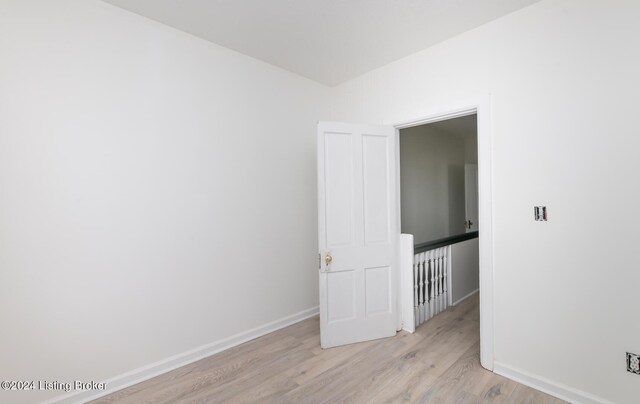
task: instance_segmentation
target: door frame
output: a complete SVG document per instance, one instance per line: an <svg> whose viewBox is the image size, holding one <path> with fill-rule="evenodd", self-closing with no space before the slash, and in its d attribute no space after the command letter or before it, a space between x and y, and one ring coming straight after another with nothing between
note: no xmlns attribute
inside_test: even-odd
<svg viewBox="0 0 640 404"><path fill-rule="evenodd" d="M479 239L480 331L480 360L483 367L492 371L494 367L494 318L493 295L494 288L493 259L493 209L492 180L493 175L492 164L492 129L491 94L484 96L452 104L446 107L439 107L428 109L427 113L420 118L407 119L390 123L395 129L396 153L396 165L397 223L401 224L400 161L400 129L476 114L477 118L478 164L478 187L479 221L482 225L481 233ZM397 282L398 288L397 299L399 328L401 328L401 284Z"/></svg>

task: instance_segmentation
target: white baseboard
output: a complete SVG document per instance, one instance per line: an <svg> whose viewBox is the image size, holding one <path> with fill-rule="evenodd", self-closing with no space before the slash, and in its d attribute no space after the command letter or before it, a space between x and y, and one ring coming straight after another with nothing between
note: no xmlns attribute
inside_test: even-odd
<svg viewBox="0 0 640 404"><path fill-rule="evenodd" d="M122 374L106 380L106 390L98 392L94 391L85 391L73 392L44 402L47 403L65 404L70 403L82 403L102 397L186 365L267 334L314 316L319 313L319 306L314 307L255 328L232 336L156 362Z"/></svg>
<svg viewBox="0 0 640 404"><path fill-rule="evenodd" d="M459 299L455 302L450 305L454 306L458 304L468 298L475 294L479 291L479 287L478 289L476 289L471 292L463 297Z"/></svg>
<svg viewBox="0 0 640 404"><path fill-rule="evenodd" d="M613 404L612 402L577 389L550 380L509 366L498 362L494 362L494 372L507 378L548 394L568 402L576 404Z"/></svg>

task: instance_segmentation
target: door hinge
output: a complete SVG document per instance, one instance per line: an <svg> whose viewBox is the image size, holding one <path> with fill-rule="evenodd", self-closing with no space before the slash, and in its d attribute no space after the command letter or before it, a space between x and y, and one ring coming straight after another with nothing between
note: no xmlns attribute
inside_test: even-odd
<svg viewBox="0 0 640 404"><path fill-rule="evenodd" d="M318 269L321 270L321 254L318 254Z"/></svg>

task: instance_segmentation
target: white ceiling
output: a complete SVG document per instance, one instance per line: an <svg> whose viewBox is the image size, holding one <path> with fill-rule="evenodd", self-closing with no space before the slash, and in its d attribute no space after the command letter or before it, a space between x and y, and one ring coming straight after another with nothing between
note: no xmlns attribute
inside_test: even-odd
<svg viewBox="0 0 640 404"><path fill-rule="evenodd" d="M103 0L110 3L160 22L330 86L335 85L452 37L540 0Z"/></svg>

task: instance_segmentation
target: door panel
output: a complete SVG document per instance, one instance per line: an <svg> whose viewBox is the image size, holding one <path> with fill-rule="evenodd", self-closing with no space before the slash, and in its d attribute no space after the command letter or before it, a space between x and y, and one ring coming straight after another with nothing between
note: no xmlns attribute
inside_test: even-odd
<svg viewBox="0 0 640 404"><path fill-rule="evenodd" d="M396 304L397 264L397 242L398 232L396 214L395 130L390 127L381 127L335 123L319 123L318 128L319 251L321 255L320 290L321 343L323 348L396 335L397 311Z"/></svg>
<svg viewBox="0 0 640 404"><path fill-rule="evenodd" d="M364 134L362 138L363 152L364 209L365 219L365 244L378 243L387 243L389 240L389 233L391 212L389 212L389 149L388 145L391 140L386 137Z"/></svg>
<svg viewBox="0 0 640 404"><path fill-rule="evenodd" d="M355 318L356 311L355 292L356 287L355 280L355 275L354 271L344 271L340 272L327 273L327 285L328 309L328 323L347 320Z"/></svg>
<svg viewBox="0 0 640 404"><path fill-rule="evenodd" d="M465 211L466 217L465 226L466 232L478 231L479 227L478 195L478 169L476 164L465 164Z"/></svg>
<svg viewBox="0 0 640 404"><path fill-rule="evenodd" d="M333 163L325 166L326 198L327 203L326 228L326 245L330 248L334 246L346 246L353 244L353 224L354 218L352 190L353 186L353 170L354 164L353 159L352 138L349 134L335 133L325 133L325 159Z"/></svg>
<svg viewBox="0 0 640 404"><path fill-rule="evenodd" d="M380 314L391 313L391 269L388 267L366 268L365 271L366 298L366 315L369 316Z"/></svg>

